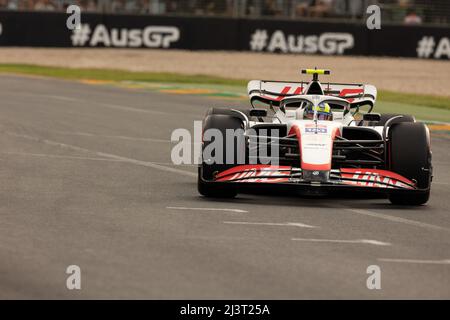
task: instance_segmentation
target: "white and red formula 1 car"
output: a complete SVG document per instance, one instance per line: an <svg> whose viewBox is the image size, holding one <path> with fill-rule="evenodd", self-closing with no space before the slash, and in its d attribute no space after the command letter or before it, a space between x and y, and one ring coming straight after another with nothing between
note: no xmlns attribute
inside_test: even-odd
<svg viewBox="0 0 450 320"><path fill-rule="evenodd" d="M355 84L323 83L319 82L319 75L328 75L331 71L311 69L301 71L314 77L311 82L251 81L247 87L253 109L245 110L214 108L208 111L203 123L203 157L199 167L198 186L200 194L209 197L234 197L240 192L264 190L271 192L277 190L293 191L298 194L325 194L339 191L378 192L387 196L393 204L410 205L422 205L429 200L432 177L432 168L429 130L425 124L416 122L413 116L405 115L372 113L378 92L373 85ZM208 131L223 134L223 139L212 138ZM217 161L216 154L221 156Z"/></svg>

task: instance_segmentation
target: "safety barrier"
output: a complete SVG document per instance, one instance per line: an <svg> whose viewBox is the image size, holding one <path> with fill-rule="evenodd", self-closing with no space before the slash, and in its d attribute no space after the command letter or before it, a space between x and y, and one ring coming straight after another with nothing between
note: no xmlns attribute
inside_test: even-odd
<svg viewBox="0 0 450 320"><path fill-rule="evenodd" d="M0 12L0 46L55 47L87 47L136 48L152 48L202 50L220 50L289 53L294 54L301 53L312 54L414 57L432 59L450 59L450 28L446 27L391 25L383 25L381 30L369 30L363 23L341 23L283 20L237 19L229 18L132 15L98 14L83 14L78 29L69 30L66 25L68 15L63 13L41 12L5 12Z"/></svg>

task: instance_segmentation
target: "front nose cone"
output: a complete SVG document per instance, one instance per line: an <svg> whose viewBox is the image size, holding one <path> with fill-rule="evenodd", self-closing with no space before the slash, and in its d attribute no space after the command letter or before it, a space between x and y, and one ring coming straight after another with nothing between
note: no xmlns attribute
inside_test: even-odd
<svg viewBox="0 0 450 320"><path fill-rule="evenodd" d="M303 170L302 175L304 180L310 182L328 182L329 180L330 175L330 171L319 171Z"/></svg>

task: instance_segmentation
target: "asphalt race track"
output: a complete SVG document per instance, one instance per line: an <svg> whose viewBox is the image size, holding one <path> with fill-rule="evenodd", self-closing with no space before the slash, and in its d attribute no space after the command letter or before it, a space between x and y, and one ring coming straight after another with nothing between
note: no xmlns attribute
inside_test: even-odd
<svg viewBox="0 0 450 320"><path fill-rule="evenodd" d="M29 77L0 76L0 298L76 299L83 298L214 299L276 299L345 298L366 299L389 298L450 298L450 135L434 134L432 138L435 172L432 199L427 206L413 208L394 207L385 199L349 199L274 197L243 195L232 201L210 200L200 197L196 189L196 169L194 165L174 166L171 161L171 132L178 127L192 130L194 120L201 120L208 107L231 105L229 101L201 97L174 95ZM81 269L82 289L71 291L66 288L66 267L77 264ZM381 290L369 290L366 285L367 269L371 264L381 267Z"/></svg>

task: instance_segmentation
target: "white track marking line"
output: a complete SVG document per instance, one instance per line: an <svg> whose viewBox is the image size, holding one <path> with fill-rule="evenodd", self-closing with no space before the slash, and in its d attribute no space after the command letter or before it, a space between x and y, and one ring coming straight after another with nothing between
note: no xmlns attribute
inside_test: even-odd
<svg viewBox="0 0 450 320"><path fill-rule="evenodd" d="M100 157L103 157L137 165L151 168L159 170L182 175L190 177L197 177L197 173L187 171L169 167L157 164L151 162L143 161L103 152L95 151L76 146L58 142L27 135L23 134L19 134L11 132L5 132L5 134L38 142L44 143L48 145L55 146L72 150L80 151L81 152L94 154Z"/></svg>
<svg viewBox="0 0 450 320"><path fill-rule="evenodd" d="M59 131L53 130L55 131L50 131L52 132L63 135L71 135L78 136L95 137L106 138L117 139L126 140L137 141L150 142L171 143L171 141L169 140L150 138L142 138L125 136L105 135L96 134L81 132L75 132Z"/></svg>
<svg viewBox="0 0 450 320"><path fill-rule="evenodd" d="M113 104L109 104L100 102L92 101L88 101L80 99L69 97L53 95L48 95L30 94L37 96L50 98L59 100L79 103L83 105L89 104L88 103L97 105L103 107L113 109L124 111L130 111L140 113L155 114L166 115L170 115L170 113L163 112L159 111L144 109L135 108L131 107Z"/></svg>
<svg viewBox="0 0 450 320"><path fill-rule="evenodd" d="M124 162L126 161L104 158L83 157L77 156L68 156L64 155L46 154L36 153L14 152L0 152L0 154L11 155L24 156L39 157L43 157L61 159L85 160L97 161L118 162ZM167 162L152 162L153 164L162 165L167 165L169 166L174 164ZM192 164L183 164L178 166L192 167L196 167L198 165Z"/></svg>
<svg viewBox="0 0 450 320"><path fill-rule="evenodd" d="M239 209L221 208L201 208L181 207L166 207L166 209L173 210L180 210L199 211L219 211L224 212L243 213L248 213L249 211Z"/></svg>
<svg viewBox="0 0 450 320"><path fill-rule="evenodd" d="M391 243L383 242L375 240L362 239L354 240L348 240L328 239L317 239L297 238L293 238L290 240L294 241L313 242L335 243L356 244L366 244L380 246L391 246Z"/></svg>
<svg viewBox="0 0 450 320"><path fill-rule="evenodd" d="M152 110L135 108L131 107L113 104L109 104L100 102L83 100L81 99L70 97L55 95L40 94L32 93L20 93L23 95L39 97L44 98L48 98L63 101L77 103L84 106L88 103L98 105L98 106L113 109L124 111L130 111L134 112L151 114L168 115L172 115L169 113Z"/></svg>
<svg viewBox="0 0 450 320"><path fill-rule="evenodd" d="M241 221L243 222L237 221L225 221L222 223L226 224L245 225L267 226L287 226L292 227L311 228L318 228L318 227L301 223L294 223L290 222L280 223L258 222L247 222Z"/></svg>
<svg viewBox="0 0 450 320"><path fill-rule="evenodd" d="M124 111L128 111L140 113L154 114L159 115L169 116L173 116L177 113L173 113L153 110L136 108L120 105L105 103L101 102L84 100L76 98L64 96L56 95L41 94L31 93L21 93L21 95L35 96L43 98L48 98L63 101L72 102L80 104L85 105L89 103L97 105L102 107L119 110ZM187 114L190 118L192 116L196 117L198 116Z"/></svg>
<svg viewBox="0 0 450 320"><path fill-rule="evenodd" d="M75 98L63 96L55 95L36 94L31 93L27 93L27 95L32 96L46 97L59 100L74 102L82 102L82 100Z"/></svg>
<svg viewBox="0 0 450 320"><path fill-rule="evenodd" d="M2 154L10 155L25 156L39 157L52 158L60 159L81 160L99 161L116 162L122 162L124 161L111 159L103 158L84 157L74 156L56 155L50 154L30 153L10 152L2 152Z"/></svg>
<svg viewBox="0 0 450 320"><path fill-rule="evenodd" d="M359 214L385 220L393 222L403 223L404 224L413 226L420 227L433 230L450 231L450 229L438 226L417 221L394 216L392 216L371 211L362 209L355 209L345 208L346 211L350 211L350 212Z"/></svg>
<svg viewBox="0 0 450 320"><path fill-rule="evenodd" d="M401 263L420 264L439 264L450 265L450 259L444 260L427 260L407 259L395 259L381 258L376 260L383 262Z"/></svg>

